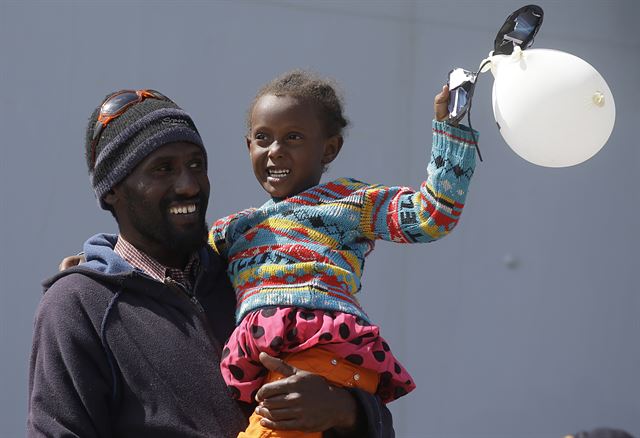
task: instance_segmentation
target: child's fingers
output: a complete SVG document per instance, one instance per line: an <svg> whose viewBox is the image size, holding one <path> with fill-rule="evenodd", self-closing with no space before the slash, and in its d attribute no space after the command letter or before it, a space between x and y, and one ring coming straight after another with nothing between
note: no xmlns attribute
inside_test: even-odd
<svg viewBox="0 0 640 438"><path fill-rule="evenodd" d="M446 119L448 115L448 111L449 91L448 85L444 85L441 92L435 96L434 101L434 113L436 120L441 121Z"/></svg>
<svg viewBox="0 0 640 438"><path fill-rule="evenodd" d="M445 103L448 101L449 95L449 90L448 85L445 84L442 88L441 92L436 95L434 101L435 104Z"/></svg>

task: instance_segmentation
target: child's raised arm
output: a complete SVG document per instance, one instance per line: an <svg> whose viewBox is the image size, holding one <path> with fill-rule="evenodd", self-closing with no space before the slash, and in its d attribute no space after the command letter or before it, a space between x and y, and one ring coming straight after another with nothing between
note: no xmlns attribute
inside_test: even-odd
<svg viewBox="0 0 640 438"><path fill-rule="evenodd" d="M470 180L474 172L476 151L475 146L478 136L477 131L473 136L470 129L462 125L458 127L447 123L449 91L446 84L434 99L434 113L431 157L427 170L428 176L417 192L407 187L370 186L365 193L365 207L361 220L361 226L365 235L371 239L382 239L402 243L429 242L440 238L449 233L457 224L464 205Z"/></svg>

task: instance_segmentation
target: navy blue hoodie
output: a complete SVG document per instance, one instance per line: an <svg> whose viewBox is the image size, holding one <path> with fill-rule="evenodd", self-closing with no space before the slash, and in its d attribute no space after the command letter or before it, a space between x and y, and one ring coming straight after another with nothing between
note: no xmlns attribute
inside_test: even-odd
<svg viewBox="0 0 640 438"><path fill-rule="evenodd" d="M235 437L246 425L249 406L233 401L218 370L222 346L234 327L235 296L221 259L206 245L200 251L200 266L194 288L195 299L191 298L180 285L170 280L162 283L135 269L113 251L117 235L97 235L85 242L84 251L87 262L58 274L44 283L45 293L36 312L32 353L30 362L28 436L83 437ZM367 420L365 436L380 437L393 436L390 414L372 395L354 391Z"/></svg>
<svg viewBox="0 0 640 438"><path fill-rule="evenodd" d="M127 437L188 437L235 436L246 424L246 414L229 396L218 369L222 344L233 328L234 295L220 260L207 246L200 249L201 265L194 289L199 305L192 302L182 287L172 282L164 284L133 268L112 250L117 236L96 235L84 244L86 263L60 273L45 283L45 293L37 310L30 373L28 436Z"/></svg>

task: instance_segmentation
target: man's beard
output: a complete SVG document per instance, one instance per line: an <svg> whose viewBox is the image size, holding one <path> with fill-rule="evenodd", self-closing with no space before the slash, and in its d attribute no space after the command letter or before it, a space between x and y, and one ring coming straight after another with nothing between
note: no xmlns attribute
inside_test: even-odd
<svg viewBox="0 0 640 438"><path fill-rule="evenodd" d="M177 254L183 256L188 256L207 243L208 227L205 221L205 216L208 199L202 197L192 198L187 200L179 199L163 199L157 207L148 205L148 201L144 197L139 197L127 190L126 195L128 199L127 207L132 225L144 237L164 247L169 248ZM170 204L176 201L196 201L200 222L186 229L179 229L172 225L168 219Z"/></svg>

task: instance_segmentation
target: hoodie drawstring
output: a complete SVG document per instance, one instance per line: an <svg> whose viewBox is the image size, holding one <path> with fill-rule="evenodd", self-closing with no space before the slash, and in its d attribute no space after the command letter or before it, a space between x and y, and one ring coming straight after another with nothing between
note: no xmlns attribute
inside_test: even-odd
<svg viewBox="0 0 640 438"><path fill-rule="evenodd" d="M103 348L105 352L111 373L112 381L112 402L116 402L119 396L119 388L115 365L115 359L106 339L107 322L112 309L113 309L122 292L121 288L111 299L103 317L101 325L101 340Z"/></svg>

